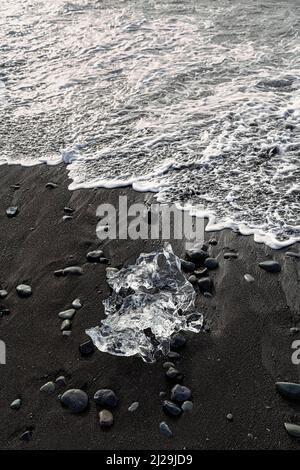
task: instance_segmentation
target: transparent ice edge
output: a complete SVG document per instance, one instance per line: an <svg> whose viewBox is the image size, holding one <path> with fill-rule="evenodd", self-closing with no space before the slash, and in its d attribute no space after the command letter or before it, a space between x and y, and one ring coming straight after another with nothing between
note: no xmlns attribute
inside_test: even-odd
<svg viewBox="0 0 300 470"><path fill-rule="evenodd" d="M203 315L195 311L195 304L196 294L194 288L182 272L180 260L173 252L172 248L170 244L157 251L140 255L135 264L122 269L118 272L109 276L107 281L112 290L112 294L103 303L106 317L99 326L85 330L100 351L119 356L139 356L146 362L154 362L159 354L167 354L170 349L170 341L173 334L180 331L190 331L196 333L200 331L203 325Z"/></svg>

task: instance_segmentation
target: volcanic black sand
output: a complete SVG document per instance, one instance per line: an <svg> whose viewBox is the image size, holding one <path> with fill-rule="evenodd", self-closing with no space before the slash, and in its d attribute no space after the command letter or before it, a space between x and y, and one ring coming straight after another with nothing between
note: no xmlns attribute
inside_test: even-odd
<svg viewBox="0 0 300 470"><path fill-rule="evenodd" d="M88 263L85 258L88 251L102 247L111 266L119 268L134 261L140 253L157 247L160 242L128 241L100 242L96 236L96 208L100 203L109 202L117 204L119 194L126 194L131 202L142 202L147 195L127 189L69 191L67 174L61 166L28 168L1 166L0 171L0 224L0 288L8 290L9 294L0 304L11 311L0 320L0 339L7 344L7 365L0 365L0 449L267 449L299 449L300 443L288 436L284 428L284 422L300 423L300 406L281 398L274 389L276 380L300 382L300 367L291 363L292 342L300 338L300 334L289 329L300 325L300 260L285 256L286 251L299 251L299 244L280 251L273 251L266 246L254 244L253 239L227 230L206 234L207 239L215 237L219 244L210 248L211 254L219 259L220 267L210 274L214 281L215 293L211 299L198 293L197 306L210 326L210 332L186 335L188 340L177 367L185 374L184 383L193 390L194 410L176 419L167 418L162 410L159 392L170 390L171 386L165 379L162 361L149 365L137 357L116 357L97 351L87 358L81 356L78 346L87 339L85 329L97 325L103 317L102 300L109 295L105 265ZM121 401L113 413L115 422L111 429L104 431L99 426L98 412L92 398L99 388L112 388ZM57 396L68 388L82 388L90 397L90 408L83 413L75 415L62 408ZM80 297L84 307L76 313L71 337L61 335L58 313L70 307L73 300ZM56 379L60 374L66 377L67 385L50 396L38 391L45 382ZM54 277L54 271L71 265L83 266L84 275L76 277ZM275 259L283 266L280 274L266 273L257 264L265 259ZM33 295L26 300L16 294L16 285L26 283L32 286ZM173 432L173 438L168 439L159 432L160 421L167 421ZM73 220L63 221L65 205L74 208ZM19 214L9 219L4 212L10 206L18 206ZM33 430L30 442L20 441L20 435L28 429ZM17 398L23 399L20 410L11 410L10 403ZM228 251L238 252L238 258L225 260L223 255ZM128 406L136 400L141 404L135 412L129 413ZM182 257L185 250L176 242L173 250ZM245 281L244 273L250 273L255 279L251 284ZM50 181L59 185L54 189L45 188ZM232 422L225 417L230 413L234 416ZM20 184L19 190L10 186Z"/></svg>

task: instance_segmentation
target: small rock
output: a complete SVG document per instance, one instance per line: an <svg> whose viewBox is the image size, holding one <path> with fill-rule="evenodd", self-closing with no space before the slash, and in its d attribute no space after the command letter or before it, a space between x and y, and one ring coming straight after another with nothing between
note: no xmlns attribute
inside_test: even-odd
<svg viewBox="0 0 300 470"><path fill-rule="evenodd" d="M6 297L8 294L9 293L5 290L3 289L1 290L0 291L0 298L2 298L2 299Z"/></svg>
<svg viewBox="0 0 300 470"><path fill-rule="evenodd" d="M209 292L203 292L204 297L211 298L214 296Z"/></svg>
<svg viewBox="0 0 300 470"><path fill-rule="evenodd" d="M287 257L298 258L296 259L300 258L300 253L294 252L286 252L286 255Z"/></svg>
<svg viewBox="0 0 300 470"><path fill-rule="evenodd" d="M99 262L101 257L103 256L103 251L101 250L95 250L97 251L92 251L88 253L87 253L86 257L89 262Z"/></svg>
<svg viewBox="0 0 300 470"><path fill-rule="evenodd" d="M218 268L219 267L219 263L218 263L217 259L213 258L206 258L204 262L204 264L208 269L213 270Z"/></svg>
<svg viewBox="0 0 300 470"><path fill-rule="evenodd" d="M56 378L55 383L60 387L61 387L65 386L67 382L66 383L66 378L64 376L60 376Z"/></svg>
<svg viewBox="0 0 300 470"><path fill-rule="evenodd" d="M46 188L49 189L54 189L58 187L58 186L57 184L52 182L48 182L46 185Z"/></svg>
<svg viewBox="0 0 300 470"><path fill-rule="evenodd" d="M233 252L226 252L228 253L224 253L224 259L234 259L238 258L238 254Z"/></svg>
<svg viewBox="0 0 300 470"><path fill-rule="evenodd" d="M76 312L75 309L68 309L70 310L63 311L58 314L58 317L62 319L64 319L71 320L74 316Z"/></svg>
<svg viewBox="0 0 300 470"><path fill-rule="evenodd" d="M15 217L18 213L18 207L8 207L10 208L6 209L6 213L7 217L11 218Z"/></svg>
<svg viewBox="0 0 300 470"><path fill-rule="evenodd" d="M195 284L197 282L197 278L196 275L192 274L194 275L190 275L188 278L188 280L191 284Z"/></svg>
<svg viewBox="0 0 300 470"><path fill-rule="evenodd" d="M114 421L112 413L108 410L105 409L101 411L100 410L99 417L100 426L104 428L107 428L112 426Z"/></svg>
<svg viewBox="0 0 300 470"><path fill-rule="evenodd" d="M189 261L188 261L181 259L180 260L181 266L181 270L182 270L186 272L193 272L195 270L196 266L195 264Z"/></svg>
<svg viewBox="0 0 300 470"><path fill-rule="evenodd" d="M64 330L62 333L63 336L67 336L67 337L71 336L72 333L71 330Z"/></svg>
<svg viewBox="0 0 300 470"><path fill-rule="evenodd" d="M64 212L67 214L72 214L74 211L75 210L69 207L64 207Z"/></svg>
<svg viewBox="0 0 300 470"><path fill-rule="evenodd" d="M80 310L78 309L82 308L82 304L79 298L75 299L72 303L72 307L76 310Z"/></svg>
<svg viewBox="0 0 300 470"><path fill-rule="evenodd" d="M61 277L64 276L64 271L63 269L59 269L59 270L54 271L54 275L57 277Z"/></svg>
<svg viewBox="0 0 300 470"><path fill-rule="evenodd" d="M69 221L73 220L73 216L69 215L64 215L62 218L63 221Z"/></svg>
<svg viewBox="0 0 300 470"><path fill-rule="evenodd" d="M32 295L32 289L29 285L21 284L16 287L16 290L19 296L24 298Z"/></svg>
<svg viewBox="0 0 300 470"><path fill-rule="evenodd" d="M113 408L117 406L118 402L117 396L116 396L115 392L109 389L101 389L96 392L94 396L94 400L98 406L107 406L111 408Z"/></svg>
<svg viewBox="0 0 300 470"><path fill-rule="evenodd" d="M170 438L174 435L173 434L170 428L167 424L166 422L161 422L159 425L160 432L167 437Z"/></svg>
<svg viewBox="0 0 300 470"><path fill-rule="evenodd" d="M46 383L40 388L40 392L41 392L45 393L49 395L54 393L55 391L55 386L54 382L50 381Z"/></svg>
<svg viewBox="0 0 300 470"><path fill-rule="evenodd" d="M281 267L279 263L275 261L271 260L267 260L269 261L266 261L259 263L259 267L263 269L268 272L275 273L277 273L281 271Z"/></svg>
<svg viewBox="0 0 300 470"><path fill-rule="evenodd" d="M186 256L187 254L188 259L194 263L199 264L204 262L209 256L208 252L201 247L202 248L195 247L186 251Z"/></svg>
<svg viewBox="0 0 300 470"><path fill-rule="evenodd" d="M170 362L164 362L162 366L163 368L168 370L170 367L175 367L174 363Z"/></svg>
<svg viewBox="0 0 300 470"><path fill-rule="evenodd" d="M245 274L244 277L245 280L250 283L254 282L255 280L253 276L249 274Z"/></svg>
<svg viewBox="0 0 300 470"><path fill-rule="evenodd" d="M173 351L169 351L167 355L168 359L170 359L172 361L176 361L180 360L182 356L177 352Z"/></svg>
<svg viewBox="0 0 300 470"><path fill-rule="evenodd" d="M285 428L289 435L298 439L300 439L300 426L292 423L284 423Z"/></svg>
<svg viewBox="0 0 300 470"><path fill-rule="evenodd" d="M295 383L283 382L278 382L275 384L277 390L280 395L286 398L293 400L300 400L300 384Z"/></svg>
<svg viewBox="0 0 300 470"><path fill-rule="evenodd" d="M177 402L182 402L190 400L192 394L190 389L182 385L177 384L172 388L171 393L171 400L173 400Z"/></svg>
<svg viewBox="0 0 300 470"><path fill-rule="evenodd" d="M191 401L186 401L181 405L181 409L185 412L191 412L193 409L193 402Z"/></svg>
<svg viewBox="0 0 300 470"><path fill-rule="evenodd" d="M128 407L128 411L131 412L133 412L137 410L139 406L139 402L134 402Z"/></svg>
<svg viewBox="0 0 300 470"><path fill-rule="evenodd" d="M166 374L165 374L168 379L173 382L182 382L183 378L184 378L184 374L180 372L176 369L172 367L170 367L166 372Z"/></svg>
<svg viewBox="0 0 300 470"><path fill-rule="evenodd" d="M109 260L107 258L103 257L102 256L99 260L99 263L102 264L108 264L109 262Z"/></svg>
<svg viewBox="0 0 300 470"><path fill-rule="evenodd" d="M22 402L21 404L21 399L16 399L10 404L10 408L16 410L20 409Z"/></svg>
<svg viewBox="0 0 300 470"><path fill-rule="evenodd" d="M209 277L205 277L198 280L198 285L201 291L204 292L211 292L212 288L212 281Z"/></svg>
<svg viewBox="0 0 300 470"><path fill-rule="evenodd" d="M179 416L182 412L181 408L170 400L165 400L163 403L163 411L169 415L174 416Z"/></svg>
<svg viewBox="0 0 300 470"><path fill-rule="evenodd" d="M230 413L228 413L226 417L228 421L233 421L233 415Z"/></svg>
<svg viewBox="0 0 300 470"><path fill-rule="evenodd" d="M162 399L164 399L167 395L167 393L163 391L162 390L159 394L159 398Z"/></svg>
<svg viewBox="0 0 300 470"><path fill-rule="evenodd" d="M69 389L68 391L64 392L60 398L61 403L66 407L72 412L75 413L79 413L83 411L87 408L88 404L88 398L87 394L83 391L79 389Z"/></svg>
<svg viewBox="0 0 300 470"><path fill-rule="evenodd" d="M28 442L32 439L32 431L29 430L25 431L25 432L21 434L20 439L21 441Z"/></svg>
<svg viewBox="0 0 300 470"><path fill-rule="evenodd" d="M64 276L69 274L72 275L82 275L83 273L83 269L81 267L77 266L71 266L64 269L63 270L63 274Z"/></svg>
<svg viewBox="0 0 300 470"><path fill-rule="evenodd" d="M72 325L72 322L69 320L67 319L63 321L61 325L61 331L63 332L67 330L70 330Z"/></svg>
<svg viewBox="0 0 300 470"><path fill-rule="evenodd" d="M196 276L201 277L206 276L208 272L208 270L205 266L204 268L198 269L195 270L194 273Z"/></svg>
<svg viewBox="0 0 300 470"><path fill-rule="evenodd" d="M209 241L209 244L215 246L213 245L217 245L218 242L217 241L215 238L211 238Z"/></svg>
<svg viewBox="0 0 300 470"><path fill-rule="evenodd" d="M79 350L82 356L88 356L94 353L95 349L94 345L92 341L93 340L88 340L81 344L80 343Z"/></svg>
<svg viewBox="0 0 300 470"><path fill-rule="evenodd" d="M170 346L171 350L176 351L182 349L186 344L186 339L182 334L178 333L178 334L173 335L170 342Z"/></svg>
<svg viewBox="0 0 300 470"><path fill-rule="evenodd" d="M290 330L291 333L294 334L298 333L300 330L299 328L295 327L291 327Z"/></svg>

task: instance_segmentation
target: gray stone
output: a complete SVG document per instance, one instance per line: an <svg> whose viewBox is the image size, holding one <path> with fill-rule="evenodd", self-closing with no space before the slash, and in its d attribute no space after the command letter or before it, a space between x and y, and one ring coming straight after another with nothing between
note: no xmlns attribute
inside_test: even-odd
<svg viewBox="0 0 300 470"><path fill-rule="evenodd" d="M159 398L162 399L166 398L167 394L166 392L162 391L159 393Z"/></svg>
<svg viewBox="0 0 300 470"><path fill-rule="evenodd" d="M197 282L197 278L196 275L192 274L194 275L190 275L188 278L188 280L191 284L195 284Z"/></svg>
<svg viewBox="0 0 300 470"><path fill-rule="evenodd" d="M16 399L10 404L10 408L16 410L20 409L21 405L22 404L21 399Z"/></svg>
<svg viewBox="0 0 300 470"><path fill-rule="evenodd" d="M206 258L204 262L204 264L208 269L213 270L218 268L219 267L219 263L218 263L217 259L213 258Z"/></svg>
<svg viewBox="0 0 300 470"><path fill-rule="evenodd" d="M64 215L62 218L63 221L69 221L73 220L73 216L69 215Z"/></svg>
<svg viewBox="0 0 300 470"><path fill-rule="evenodd" d="M89 262L99 262L101 257L103 256L103 251L101 250L94 250L96 251L92 251L88 253L87 253L86 257Z"/></svg>
<svg viewBox="0 0 300 470"><path fill-rule="evenodd" d="M92 340L88 340L81 344L80 344L79 348L80 354L84 356L88 356L95 352L95 348Z"/></svg>
<svg viewBox="0 0 300 470"><path fill-rule="evenodd" d="M286 252L286 256L289 257L293 258L300 259L300 253L294 252Z"/></svg>
<svg viewBox="0 0 300 470"><path fill-rule="evenodd" d="M180 372L175 368L174 367L170 367L166 372L166 374L165 374L167 378L168 379L173 382L177 383L178 382L182 382L184 377L184 374Z"/></svg>
<svg viewBox="0 0 300 470"><path fill-rule="evenodd" d="M72 214L74 211L75 210L69 207L64 207L64 212L67 214Z"/></svg>
<svg viewBox="0 0 300 470"><path fill-rule="evenodd" d="M6 297L8 294L9 293L5 290L3 289L1 290L0 291L0 298L2 298L2 299Z"/></svg>
<svg viewBox="0 0 300 470"><path fill-rule="evenodd" d="M83 269L81 267L77 266L70 266L64 269L63 270L63 275L82 275L83 273Z"/></svg>
<svg viewBox="0 0 300 470"><path fill-rule="evenodd" d="M63 311L58 314L58 317L62 319L64 319L71 320L74 316L76 312L75 309L68 309L70 310Z"/></svg>
<svg viewBox="0 0 300 470"><path fill-rule="evenodd" d="M300 330L299 328L295 327L291 327L290 330L291 333L294 334L298 333Z"/></svg>
<svg viewBox="0 0 300 470"><path fill-rule="evenodd" d="M60 376L56 378L55 382L58 386L62 387L66 385L66 378L64 376Z"/></svg>
<svg viewBox="0 0 300 470"><path fill-rule="evenodd" d="M134 402L128 407L128 411L131 412L133 412L137 410L139 406L139 402Z"/></svg>
<svg viewBox="0 0 300 470"><path fill-rule="evenodd" d="M198 280L198 285L201 291L204 292L211 292L212 288L212 281L209 277L205 277Z"/></svg>
<svg viewBox="0 0 300 470"><path fill-rule="evenodd" d="M193 272L195 270L196 266L195 264L189 261L188 261L181 259L180 260L181 266L181 270L182 270L186 272Z"/></svg>
<svg viewBox="0 0 300 470"><path fill-rule="evenodd" d="M189 260L194 263L199 264L204 262L206 258L210 257L209 256L208 252L206 250L202 249L204 247L198 248L197 246L186 251L186 254Z"/></svg>
<svg viewBox="0 0 300 470"><path fill-rule="evenodd" d="M267 260L260 263L259 262L259 267L268 272L275 273L277 273L281 271L281 267L279 263L275 261L271 260Z"/></svg>
<svg viewBox="0 0 300 470"><path fill-rule="evenodd" d="M29 430L25 431L25 432L21 434L20 439L21 441L28 442L32 439L32 431L30 430Z"/></svg>
<svg viewBox="0 0 300 470"><path fill-rule="evenodd" d="M66 407L72 412L75 413L79 413L83 411L87 408L88 404L88 397L86 393L82 390L78 389L70 389L65 392L62 395L60 399L61 403Z"/></svg>
<svg viewBox="0 0 300 470"><path fill-rule="evenodd" d="M49 189L54 189L58 187L58 186L57 184L52 182L48 182L46 185L46 188Z"/></svg>
<svg viewBox="0 0 300 470"><path fill-rule="evenodd" d="M11 218L15 217L18 213L18 207L10 207L6 209L6 213L7 217Z"/></svg>
<svg viewBox="0 0 300 470"><path fill-rule="evenodd" d="M67 319L63 321L61 325L61 331L63 332L67 330L70 330L72 325L72 322L69 320Z"/></svg>
<svg viewBox="0 0 300 470"><path fill-rule="evenodd" d="M28 297L32 295L32 289L29 285L21 284L17 286L16 289L17 292L20 297Z"/></svg>
<svg viewBox="0 0 300 470"><path fill-rule="evenodd" d="M202 277L207 275L208 271L208 270L205 266L204 268L200 268L195 270L194 273L197 276Z"/></svg>
<svg viewBox="0 0 300 470"><path fill-rule="evenodd" d="M76 310L80 310L78 309L82 308L82 304L79 298L75 299L72 303L72 307Z"/></svg>
<svg viewBox="0 0 300 470"><path fill-rule="evenodd" d="M116 407L118 403L118 400L116 395L115 392L109 389L101 389L96 392L94 396L94 400L98 406L106 406L112 408Z"/></svg>
<svg viewBox="0 0 300 470"><path fill-rule="evenodd" d="M185 412L191 412L193 409L193 402L191 401L185 401L181 406L182 410Z"/></svg>
<svg viewBox="0 0 300 470"><path fill-rule="evenodd" d="M218 242L217 241L215 238L211 238L209 241L209 244L212 245L217 245Z"/></svg>
<svg viewBox="0 0 300 470"><path fill-rule="evenodd" d="M293 400L300 400L300 384L287 382L278 382L275 384L277 390L280 395L286 398Z"/></svg>
<svg viewBox="0 0 300 470"><path fill-rule="evenodd" d="M67 336L67 337L71 336L72 333L71 330L64 330L62 333L63 336Z"/></svg>
<svg viewBox="0 0 300 470"><path fill-rule="evenodd" d="M167 361L168 362L164 362L162 366L163 368L168 370L169 368L174 367L175 367L174 363Z"/></svg>
<svg viewBox="0 0 300 470"><path fill-rule="evenodd" d="M233 421L233 415L230 413L228 413L226 417L228 421Z"/></svg>
<svg viewBox="0 0 300 470"><path fill-rule="evenodd" d="M173 351L169 351L167 355L168 359L170 359L172 361L176 361L180 360L182 356L177 352Z"/></svg>
<svg viewBox="0 0 300 470"><path fill-rule="evenodd" d="M55 391L55 386L54 382L50 381L41 386L40 391L41 392L45 393L49 395L54 393Z"/></svg>
<svg viewBox="0 0 300 470"><path fill-rule="evenodd" d="M112 413L108 410L104 409L105 410L100 411L99 416L99 422L101 427L106 428L110 427L112 426L114 421Z"/></svg>
<svg viewBox="0 0 300 470"><path fill-rule="evenodd" d="M286 430L290 436L295 438L300 439L300 426L292 423L284 423Z"/></svg>
<svg viewBox="0 0 300 470"><path fill-rule="evenodd" d="M233 252L226 252L228 253L224 253L224 259L234 259L238 258L238 254Z"/></svg>
<svg viewBox="0 0 300 470"><path fill-rule="evenodd" d="M173 416L179 416L182 412L181 408L170 400L165 400L163 403L163 411L167 414Z"/></svg>
<svg viewBox="0 0 300 470"><path fill-rule="evenodd" d="M177 384L172 388L171 393L171 400L173 400L177 402L182 402L187 401L191 399L192 394L190 389L182 385Z"/></svg>
<svg viewBox="0 0 300 470"><path fill-rule="evenodd" d="M244 277L245 280L249 283L251 283L255 281L255 280L253 276L249 274L245 274Z"/></svg>
<svg viewBox="0 0 300 470"><path fill-rule="evenodd" d="M159 425L160 432L167 437L170 438L174 435L173 434L170 428L167 424L167 423L163 421Z"/></svg>

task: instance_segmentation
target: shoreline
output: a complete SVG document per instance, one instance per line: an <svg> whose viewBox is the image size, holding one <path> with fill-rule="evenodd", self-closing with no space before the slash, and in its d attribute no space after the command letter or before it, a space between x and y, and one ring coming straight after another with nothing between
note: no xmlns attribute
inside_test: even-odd
<svg viewBox="0 0 300 470"><path fill-rule="evenodd" d="M219 242L210 248L211 255L218 258L220 267L210 273L214 283L214 295L209 299L198 293L196 305L210 327L210 333L186 334L188 341L177 367L185 374L185 382L193 390L194 410L178 419L167 418L162 410L159 392L171 389L165 378L161 360L150 365L135 357L117 357L96 351L91 357L81 357L78 346L88 339L85 330L98 324L103 316L102 300L109 296L105 265L86 263L87 252L101 247L109 261L109 266L120 268L134 262L141 252L149 252L161 245L159 240L109 240L101 243L96 236L96 207L103 202L115 203L120 194L128 196L129 203L143 202L149 193L139 193L130 188L68 190L68 174L59 166L21 167L17 165L4 165L0 167L1 187L1 222L0 247L2 255L0 270L0 288L8 290L8 296L0 301L1 306L9 308L10 314L1 318L1 338L7 345L7 365L1 365L0 405L3 413L0 431L0 449L112 449L299 449L299 443L288 436L283 425L285 421L299 423L299 405L281 399L274 389L276 380L300 382L300 367L291 363L292 341L300 339L300 333L291 333L290 328L300 327L300 297L299 292L300 260L284 256L287 251L299 251L299 243L275 251L265 245L255 243L252 236L244 236L227 229L215 232L205 232L206 241L213 237ZM63 374L67 380L67 388L82 388L90 397L90 409L80 415L73 415L62 408L57 397L61 390L49 397L38 391L43 384ZM92 397L98 388L114 389L120 398L120 403L114 414L115 425L108 431L101 431ZM71 303L78 296L83 302L83 308L76 313L71 337L62 336L57 313L70 307ZM54 271L69 265L83 266L84 274L77 278L55 278ZM258 266L258 262L272 258L281 264L282 272L278 274L265 273ZM14 287L27 282L32 286L33 294L29 299L18 299ZM160 435L158 425L163 420L167 421L174 433L172 440ZM7 218L4 211L10 206L19 206L19 213L14 219ZM62 221L65 206L74 208L73 220ZM27 428L32 428L32 439L24 444L19 437ZM184 257L183 245L177 241L171 244L177 256ZM10 410L10 402L19 397L23 400L20 410ZM227 250L238 253L238 259L224 260L224 254ZM133 413L127 411L133 401L140 401L139 409ZM246 272L256 280L248 284L243 277ZM57 184L56 189L45 188L50 181ZM225 419L228 413L234 414L232 423ZM10 187L20 183L20 189Z"/></svg>

